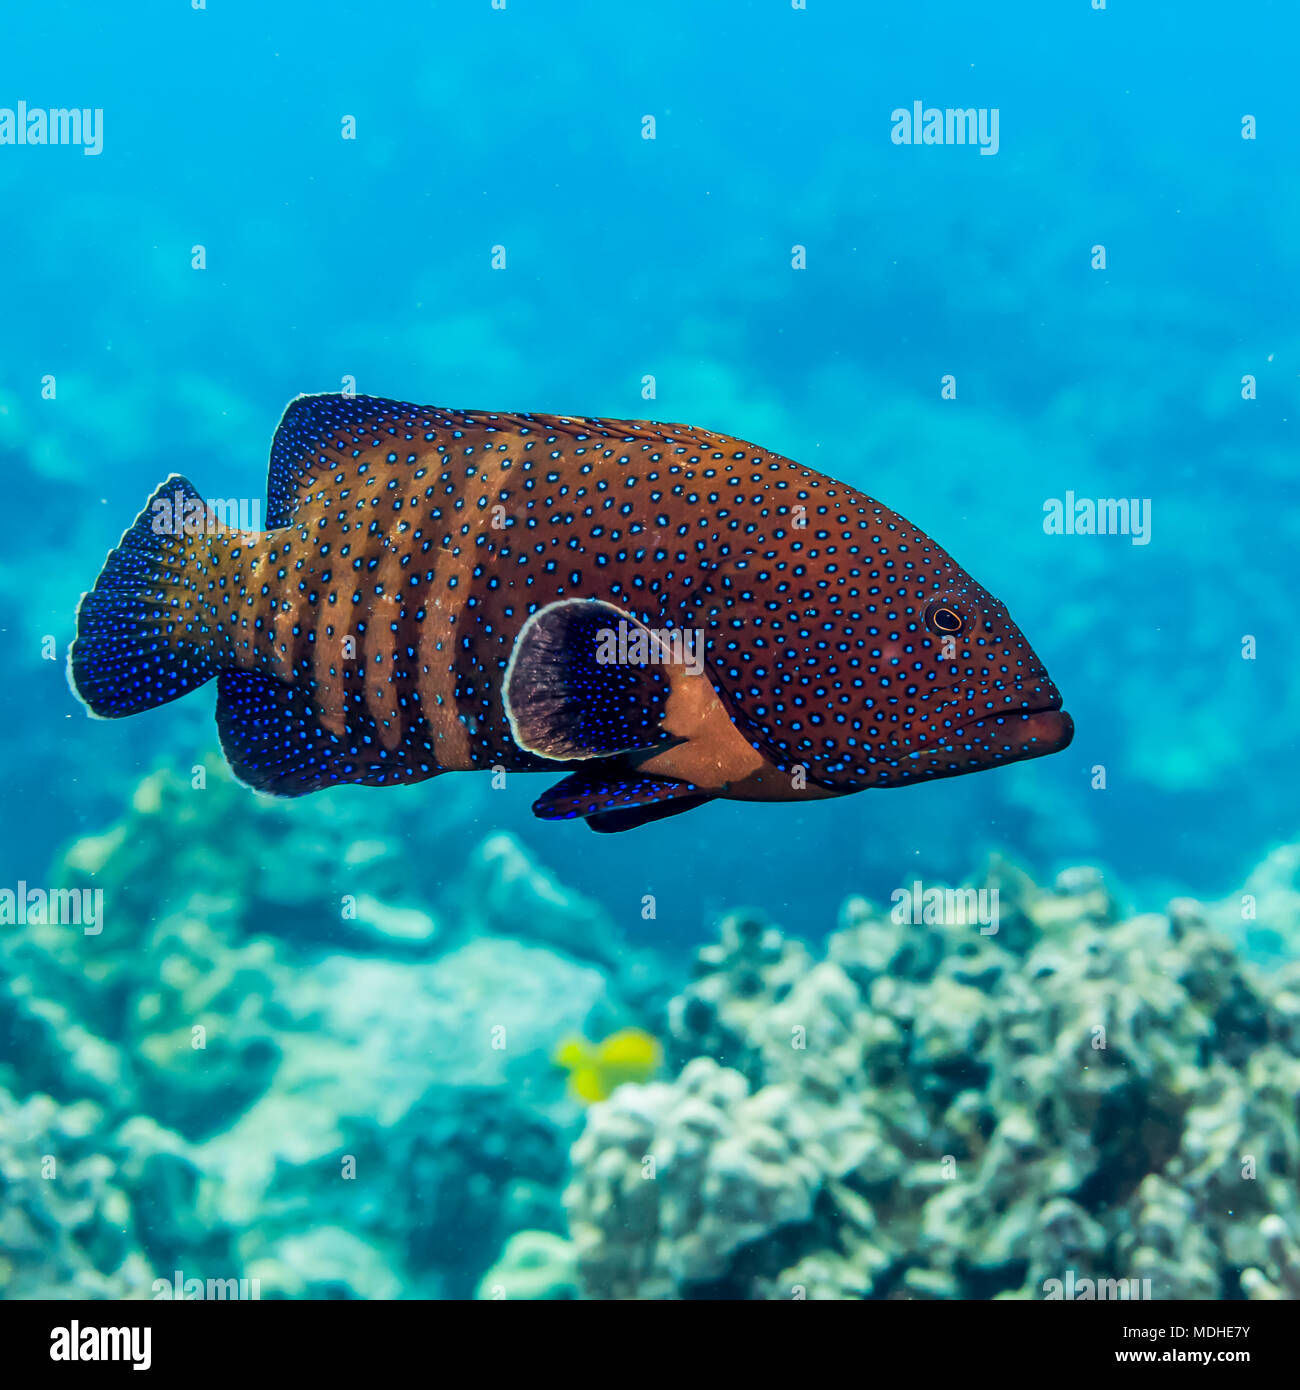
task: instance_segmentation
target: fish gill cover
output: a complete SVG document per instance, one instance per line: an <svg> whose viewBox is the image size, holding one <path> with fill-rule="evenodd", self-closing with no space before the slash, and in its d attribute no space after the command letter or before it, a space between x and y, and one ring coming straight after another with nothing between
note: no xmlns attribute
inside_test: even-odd
<svg viewBox="0 0 1300 1390"><path fill-rule="evenodd" d="M0 84L5 332L0 342L0 452L11 503L0 568L5 670L0 906L0 1295L7 1299L339 1298L1283 1301L1300 1297L1300 875L1294 567L1300 133L1289 96L1300 19L1278 6L1182 5L1178 22L1110 0L882 12L843 0L386 6L382 44L359 42L349 6L292 0L253 14L210 0L143 13L72 3L7 15Z"/></svg>

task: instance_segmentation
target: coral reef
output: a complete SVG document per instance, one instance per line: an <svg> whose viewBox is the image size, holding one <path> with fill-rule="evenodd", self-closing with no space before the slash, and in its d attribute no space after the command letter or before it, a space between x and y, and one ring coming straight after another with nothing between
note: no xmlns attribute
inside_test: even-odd
<svg viewBox="0 0 1300 1390"><path fill-rule="evenodd" d="M722 922L721 943L699 952L698 976L669 1006L674 1057L688 1059L674 1082L624 1087L590 1111L565 1198L584 1297L903 1298L1043 1298L1072 1271L1077 1279L1148 1280L1151 1298L1288 1297L1300 1268L1298 975L1257 977L1191 900L1174 901L1166 914L1122 918L1095 870L1070 870L1048 891L997 859L977 887L1000 891L996 933L965 924L899 922L859 898L849 901L820 961L759 919L735 915Z"/></svg>
<svg viewBox="0 0 1300 1390"><path fill-rule="evenodd" d="M487 1272L478 1288L478 1298L485 1299L569 1300L578 1296L575 1262L571 1244L562 1237L549 1231L523 1230L516 1233L507 1244L498 1263Z"/></svg>
<svg viewBox="0 0 1300 1390"><path fill-rule="evenodd" d="M620 960L628 961L629 994L645 999L666 993L648 954L620 950L617 932L596 908L562 887L507 836L492 835L437 898L388 828L358 829L326 801L292 807L247 795L214 762L193 778L160 770L141 781L122 822L70 845L55 873L61 886L103 890L101 930L39 920L8 926L0 940L0 1211L0 1288L21 1296L149 1296L155 1278L255 1279L261 1296L467 1296L516 1230L563 1230L560 1191L582 1111L550 1057L559 1037L643 1020L620 989Z"/></svg>
<svg viewBox="0 0 1300 1390"><path fill-rule="evenodd" d="M62 1107L43 1094L20 1103L0 1088L0 1287L8 1298L62 1297L67 1298L122 1297L150 1274L147 1258L124 1237L132 1203L116 1177L114 1153L105 1151L102 1135L103 1112L89 1100Z"/></svg>
<svg viewBox="0 0 1300 1390"><path fill-rule="evenodd" d="M1069 869L1047 890L995 855L969 896L997 893L995 917L983 925L943 910L906 917L850 897L832 934L814 950L752 910L725 914L675 994L657 958L627 947L610 921L501 833L480 841L455 878L436 887L382 820L358 832L327 798L292 809L237 791L215 763L189 778L158 771L140 782L124 820L68 847L55 881L104 891L102 931L30 919L0 937L0 1286L9 1296L150 1297L156 1280L245 1280L261 1297L700 1298L1045 1298L1067 1281L1137 1280L1152 1298L1295 1298L1300 1291L1300 965L1261 970L1295 935L1297 850L1272 851L1241 893L1209 907L1178 898L1161 914L1126 915L1096 869ZM611 1037L637 1040L639 1066L612 1067L585 1112L555 1061L558 1043Z"/></svg>

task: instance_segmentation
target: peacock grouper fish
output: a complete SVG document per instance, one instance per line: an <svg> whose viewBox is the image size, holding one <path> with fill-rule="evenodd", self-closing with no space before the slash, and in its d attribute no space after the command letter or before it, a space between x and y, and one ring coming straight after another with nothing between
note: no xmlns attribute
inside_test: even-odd
<svg viewBox="0 0 1300 1390"><path fill-rule="evenodd" d="M313 395L291 402L271 446L266 531L232 531L183 476L168 477L112 553L79 608L69 670L74 690L96 716L121 717L164 704L216 678L218 734L233 771L252 788L287 797L351 782L383 787L468 770L566 772L533 806L541 819L583 817L597 831L623 830L721 798L750 801L819 799L977 771L1064 749L1074 730L1056 687L1007 610L922 531L865 494L755 445L688 425L439 409L362 396Z"/></svg>

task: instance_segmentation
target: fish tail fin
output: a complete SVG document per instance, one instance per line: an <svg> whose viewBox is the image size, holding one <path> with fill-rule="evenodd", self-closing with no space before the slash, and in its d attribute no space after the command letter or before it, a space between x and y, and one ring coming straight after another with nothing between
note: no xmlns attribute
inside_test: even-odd
<svg viewBox="0 0 1300 1390"><path fill-rule="evenodd" d="M71 688L93 715L103 718L123 717L165 704L200 686L217 673L226 644L215 609L209 608L207 575L215 564L212 548L205 536L209 509L195 487L185 477L173 473L157 489L106 560L92 590L83 595L77 610L76 634L69 651L68 671Z"/></svg>

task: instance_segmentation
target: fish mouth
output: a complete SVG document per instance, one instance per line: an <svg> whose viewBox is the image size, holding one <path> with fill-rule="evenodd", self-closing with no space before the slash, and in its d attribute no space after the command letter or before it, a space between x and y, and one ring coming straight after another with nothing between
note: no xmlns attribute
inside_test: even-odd
<svg viewBox="0 0 1300 1390"><path fill-rule="evenodd" d="M1015 727L1020 736L1022 758L1041 756L1063 750L1072 742L1074 734L1074 722L1071 715L1062 708L1059 698L1056 705L1026 712Z"/></svg>
<svg viewBox="0 0 1300 1390"><path fill-rule="evenodd" d="M936 709L935 716L949 727L938 730L930 751L936 761L947 762L955 757L970 765L1017 761L1043 756L1065 749L1074 737L1074 722L1054 685L1044 675L1034 681L996 682L955 694Z"/></svg>

